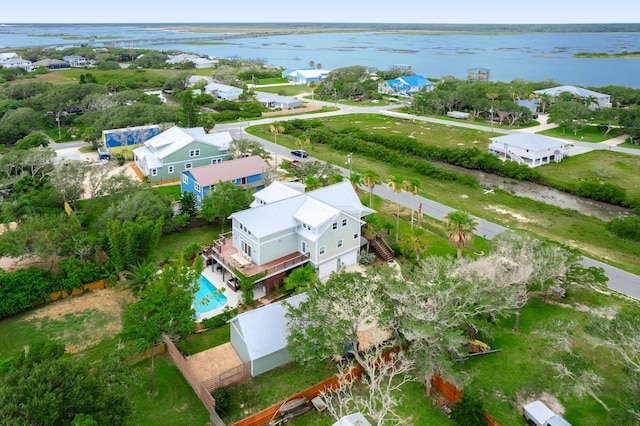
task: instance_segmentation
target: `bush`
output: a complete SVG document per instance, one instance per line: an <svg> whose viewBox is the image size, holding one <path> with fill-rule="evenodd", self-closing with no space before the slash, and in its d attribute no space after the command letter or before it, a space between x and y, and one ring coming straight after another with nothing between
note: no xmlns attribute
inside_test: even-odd
<svg viewBox="0 0 640 426"><path fill-rule="evenodd" d="M222 416L227 413L231 405L230 400L230 395L229 391L225 388L220 387L214 390L211 394L216 402L215 406L215 410L218 414Z"/></svg>
<svg viewBox="0 0 640 426"><path fill-rule="evenodd" d="M202 324L204 328L215 328L219 327L223 325L232 318L237 315L238 310L236 307L231 309L226 309L223 313L207 319L203 320Z"/></svg>
<svg viewBox="0 0 640 426"><path fill-rule="evenodd" d="M462 426L486 426L487 423L484 414L483 404L481 400L471 393L465 393L460 401L454 404L451 411L451 418L455 424Z"/></svg>
<svg viewBox="0 0 640 426"><path fill-rule="evenodd" d="M607 223L606 228L615 235L621 238L628 239L633 241L640 242L640 218L635 216L628 216L624 217L619 217L614 219Z"/></svg>
<svg viewBox="0 0 640 426"><path fill-rule="evenodd" d="M377 257L375 253L369 252L368 252L364 249L360 251L359 256L359 260L358 258L359 263L366 265L370 265L374 263Z"/></svg>

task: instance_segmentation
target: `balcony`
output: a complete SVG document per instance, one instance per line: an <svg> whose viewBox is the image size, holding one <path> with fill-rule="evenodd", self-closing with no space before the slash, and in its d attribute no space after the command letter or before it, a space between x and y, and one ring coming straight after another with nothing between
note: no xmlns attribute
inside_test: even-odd
<svg viewBox="0 0 640 426"><path fill-rule="evenodd" d="M219 268L223 268L235 275L238 273L247 277L252 277L260 274L265 273L265 279L309 262L309 254L302 254L298 252L291 253L282 257L262 265L258 265L252 261L242 253L233 247L231 233L222 234L219 239L215 241L213 245L203 248L202 255L207 265L211 265L212 269Z"/></svg>

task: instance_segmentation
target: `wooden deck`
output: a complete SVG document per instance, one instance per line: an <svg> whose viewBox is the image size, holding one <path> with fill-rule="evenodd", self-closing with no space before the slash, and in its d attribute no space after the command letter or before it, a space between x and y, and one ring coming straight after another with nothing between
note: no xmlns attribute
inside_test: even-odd
<svg viewBox="0 0 640 426"><path fill-rule="evenodd" d="M294 252L282 257L262 265L258 265L252 261L245 265L241 265L238 261L233 258L239 254L244 257L232 244L232 238L224 235L211 246L203 248L202 255L205 259L213 259L216 263L211 267L222 267L233 274L235 270L247 277L251 277L266 272L265 279L282 272L297 267L309 261L309 254L302 254L298 252Z"/></svg>

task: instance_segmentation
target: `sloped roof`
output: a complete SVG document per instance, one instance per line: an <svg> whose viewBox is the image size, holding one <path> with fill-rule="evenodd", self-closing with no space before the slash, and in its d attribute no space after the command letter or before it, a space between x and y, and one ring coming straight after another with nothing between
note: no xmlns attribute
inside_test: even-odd
<svg viewBox="0 0 640 426"><path fill-rule="evenodd" d="M205 87L205 91L208 92L218 91L223 92L227 92L234 89L243 91L243 90L237 87L214 82L209 84Z"/></svg>
<svg viewBox="0 0 640 426"><path fill-rule="evenodd" d="M317 78L328 75L330 72L330 70L319 69L315 69L311 68L313 69L299 69L288 75L295 74L297 74L304 77L305 78Z"/></svg>
<svg viewBox="0 0 640 426"><path fill-rule="evenodd" d="M297 189L290 185L279 181L273 181L270 185L259 191L258 191L253 195L255 199L267 204L282 200L288 198L299 195L304 192L304 184L301 188Z"/></svg>
<svg viewBox="0 0 640 426"><path fill-rule="evenodd" d="M374 212L361 203L350 182L342 182L303 194L291 194L288 198L234 213L231 216L249 228L254 235L259 238L281 231L295 228L302 222L310 224L314 223L321 224L331 212L337 212L341 211L352 216L358 220L365 215ZM320 210L316 212L313 207ZM308 200L314 200L306 204ZM283 190L282 195L286 195Z"/></svg>
<svg viewBox="0 0 640 426"><path fill-rule="evenodd" d="M266 103L273 102L287 104L297 102L303 102L297 98L288 96L283 96L275 94L260 92L256 92L256 99L260 102Z"/></svg>
<svg viewBox="0 0 640 426"><path fill-rule="evenodd" d="M37 67L40 66L62 65L69 65L69 63L61 60L55 59L44 59L33 63L32 65Z"/></svg>
<svg viewBox="0 0 640 426"><path fill-rule="evenodd" d="M433 85L433 83L429 82L426 78L421 75L411 75L409 76L402 76L395 79L387 80L386 79L386 83L392 88L396 88L399 90L406 90L412 87L423 87Z"/></svg>
<svg viewBox="0 0 640 426"><path fill-rule="evenodd" d="M230 321L232 325L236 326L246 345L249 357L251 361L258 359L287 347L287 322L285 314L287 308L280 301L238 315ZM303 293L291 297L285 300L289 304L296 307L306 299L307 295Z"/></svg>
<svg viewBox="0 0 640 426"><path fill-rule="evenodd" d="M564 85L551 88L540 90L533 91L536 94L548 94L555 97L556 96L563 92L568 92L578 96L586 98L592 96L598 99L608 98L612 95L604 94L600 93L579 87L573 86Z"/></svg>
<svg viewBox="0 0 640 426"><path fill-rule="evenodd" d="M496 143L505 144L534 152L552 149L556 149L564 146L571 145L570 143L562 140L541 135L521 132L517 132L512 134L491 138L491 141Z"/></svg>
<svg viewBox="0 0 640 426"><path fill-rule="evenodd" d="M159 158L162 159L196 141L208 145L213 146L221 150L228 150L229 146L232 141L232 138L229 132L206 133L202 127L194 128L182 128L175 126L161 133L146 141L145 146Z"/></svg>
<svg viewBox="0 0 640 426"><path fill-rule="evenodd" d="M245 177L262 173L267 169L267 164L260 156L251 156L240 158L219 163L202 166L190 169L189 172L198 183L204 187L214 185L220 182L224 182L233 181Z"/></svg>

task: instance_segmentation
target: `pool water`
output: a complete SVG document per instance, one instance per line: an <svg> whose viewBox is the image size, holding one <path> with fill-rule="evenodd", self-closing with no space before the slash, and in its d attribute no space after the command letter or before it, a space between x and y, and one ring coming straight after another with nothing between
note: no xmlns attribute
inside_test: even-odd
<svg viewBox="0 0 640 426"><path fill-rule="evenodd" d="M213 294L218 290L208 279L201 275L199 282L201 286L195 296L194 307L198 314L202 314L223 306L227 303L227 299L225 295L221 293ZM208 295L208 303L201 303Z"/></svg>

